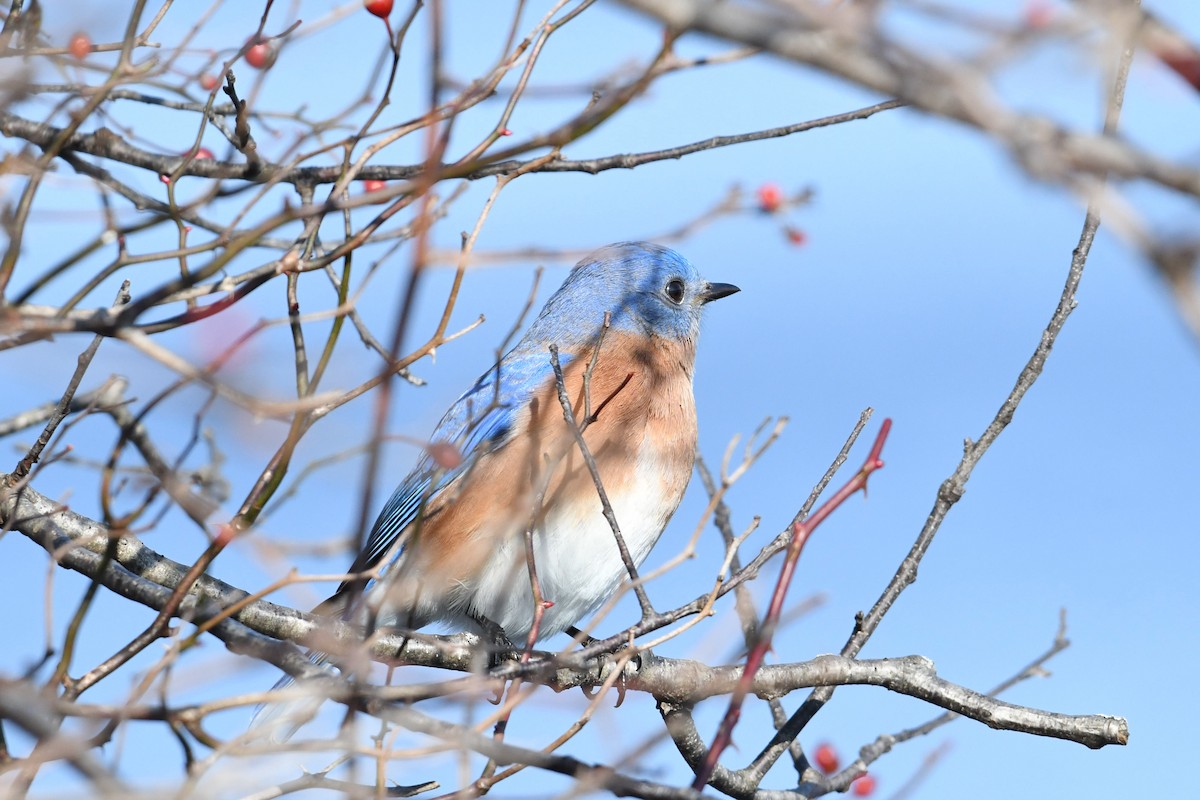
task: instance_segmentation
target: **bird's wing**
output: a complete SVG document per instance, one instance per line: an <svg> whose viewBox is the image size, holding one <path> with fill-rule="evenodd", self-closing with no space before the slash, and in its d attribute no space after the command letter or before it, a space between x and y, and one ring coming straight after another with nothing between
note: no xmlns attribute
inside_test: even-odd
<svg viewBox="0 0 1200 800"><path fill-rule="evenodd" d="M530 352L511 353L485 374L451 406L434 431L430 442L454 447L463 457L452 467L440 466L427 451L384 506L362 551L349 571L355 573L370 569L386 555L406 527L416 519L422 507L440 491L471 467L481 456L501 448L513 439L518 414L554 375L548 352L538 350ZM258 706L252 725L273 725L272 738L286 742L315 709L304 707L304 702L293 702L274 707ZM343 593L353 582L342 582L333 596L317 607L316 613L332 616L345 615L347 598ZM328 655L311 650L308 657L314 665L328 670ZM281 690L295 681L286 675L272 688ZM564 369L573 359L569 354L562 354L559 361Z"/></svg>
<svg viewBox="0 0 1200 800"><path fill-rule="evenodd" d="M421 509L444 488L469 469L482 456L499 450L512 440L518 415L536 393L553 379L553 370L548 353L540 350L528 353L511 354L486 373L452 405L435 430L430 442L450 445L462 455L457 464L451 467L442 466L427 452L391 496L378 517L363 549L350 572L361 572L377 564L388 552L406 527L416 519ZM570 355L562 354L559 361L564 369L571 360Z"/></svg>

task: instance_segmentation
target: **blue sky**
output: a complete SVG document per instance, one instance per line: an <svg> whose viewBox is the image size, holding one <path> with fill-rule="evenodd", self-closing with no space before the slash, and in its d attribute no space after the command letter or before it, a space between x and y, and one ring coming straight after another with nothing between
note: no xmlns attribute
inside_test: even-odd
<svg viewBox="0 0 1200 800"><path fill-rule="evenodd" d="M790 520L866 405L895 421L882 473L819 531L804 553L791 598L822 593L826 603L784 631L772 659L791 662L840 649L858 611L868 609L907 551L968 437L978 437L1009 390L1054 309L1084 217L1074 196L1026 176L1003 150L973 131L908 110L895 110L864 121L627 170L525 177L506 189L482 232L478 249L581 248L658 235L704 212L737 183L748 193L765 181L816 192L811 204L776 217L753 213L722 219L677 245L710 280L737 283L743 292L708 309L696 370L702 453L716 463L732 436L748 434L767 416L789 416L787 433L729 494L736 526L763 517L746 550L752 553ZM1053 676L1024 683L1005 696L1013 702L1066 713L1108 713L1129 719L1131 743L1098 751L960 721L898 748L873 767L886 798L944 741L951 747L922 787L925 797L1087 797L1136 781L1151 791L1185 779L1161 767L1184 762L1193 692L1164 677L1160 660L1199 658L1194 597L1197 424L1190 406L1200 391L1197 343L1179 321L1168 293L1135 251L1102 226L1072 315L1040 379L953 509L919 573L863 653L866 658L925 654L949 680L983 691L1048 648L1065 607L1072 646L1048 665ZM569 158L646 150L838 113L882 100L808 69L765 57L668 76L612 123L567 149ZM483 370L521 309L538 263L519 261L470 271L454 315L456 326L485 314L486 324L414 368L429 384L396 392L390 431L422 439L454 398ZM309 101L315 115L344 105L369 72L384 38L376 19L358 13L286 51L264 79L262 101L284 110ZM1000 86L1009 101L1088 130L1098 126L1103 100L1102 72L1078 49L1045 45L1005 70ZM585 81L646 56L660 36L652 25L617 6L601 4L550 41L538 74L543 84ZM1197 160L1200 97L1153 60L1140 55L1133 68L1122 130L1134 141L1191 165ZM874 687L843 687L801 738L806 746L829 740L848 755L877 736L923 722L939 710ZM312 479L254 535L313 542L347 534L357 515L362 462L356 459ZM41 654L46 557L23 537L8 535L0 598L27 613L8 615L4 674L20 672ZM42 269L97 229L95 203L65 167L48 186L47 206L69 212L36 214L23 258ZM0 395L0 416L58 396L84 340L60 336L55 342L4 353L7 374L24 374L21 390ZM233 510L286 430L221 405L210 419L227 458ZM621 709L606 708L566 752L595 761L631 753L662 728L649 698L633 695ZM449 68L467 78L494 61L510 3L482 10L451 3ZM188 697L257 690L275 681L273 670L228 655L214 639L179 670ZM233 384L281 399L288 394L285 327L268 331L225 375ZM282 316L282 287L190 334L164 337L178 352L197 357L261 318ZM107 596L100 601L76 664L89 666L150 620L149 613ZM179 749L156 729L133 725L105 757L136 749L130 776L167 780L179 770ZM369 399L334 413L314 430L300 452L300 464L367 441ZM695 560L649 587L659 609L692 598L720 561L719 539L708 529ZM571 721L585 701L545 691L513 726L513 739L534 747ZM1158 232L1185 233L1197 225L1196 203L1137 185L1119 187ZM724 603L711 623L662 647L659 654L722 660L737 644L732 604ZM91 377L128 374L143 400L172 376L112 341L102 347ZM406 253L373 274L360 310L377 332L391 331ZM66 463L47 470L36 488L94 514L94 474ZM286 572L287 564L262 564L248 543L220 557L213 573L247 589ZM231 3L200 34L201 47L237 47L254 28L260 9ZM116 109L163 149L186 150L196 129L173 115ZM683 546L706 499L697 481L647 565L663 564ZM524 104L512 122L515 140L549 126L584 102L579 96ZM473 223L492 182L468 187L434 237L449 249ZM182 562L203 547L198 532L172 515L146 542ZM121 24L82 4L70 16L46 8L46 30L68 32L82 23L98 40L117 36ZM198 393L187 393L148 421L165 441L186 439ZM399 121L423 103L421 44L414 39L410 70L387 114ZM687 770L669 744L660 742L637 762L646 774L673 784L687 782ZM740 766L768 739L764 714L749 712L724 763ZM348 387L377 368L363 349L346 339L330 386ZM437 320L450 272L430 275L411 331L427 331ZM60 630L85 585L76 575L54 575L54 629ZM560 779L531 773L494 791L500 797L542 796L566 788ZM211 777L226 797L254 788L258 767L234 761ZM1200 10L1177 0L1146 4L1200 41ZM80 454L103 457L113 432L96 422L80 425L70 440ZM405 473L416 451L395 443L374 492L378 502ZM453 779L454 761L397 765L394 780ZM494 102L463 119L454 144L465 148L495 121ZM557 288L570 263L546 259L539 300ZM89 693L90 700L120 701L132 678L114 678ZM165 45L178 40L190 23L173 10L156 35ZM684 54L721 51L714 40L688 36L679 46ZM214 732L232 736L246 723L246 713L214 720ZM321 598L304 586L279 599L303 608ZM712 703L697 715L708 736L724 704ZM794 247L780 231L784 221L805 231L808 243ZM302 561L309 571L337 572L348 560ZM781 764L763 786L788 788L794 776ZM74 779L50 770L43 788L66 791ZM318 19L331 5L301 2L299 17ZM161 265L134 272L134 288L151 285ZM312 287L306 311L329 306L329 296ZM288 142L259 134L268 153ZM622 604L613 620L633 619L632 605ZM412 156L401 146L388 157L403 164ZM978 4L1011 15L1008 3Z"/></svg>

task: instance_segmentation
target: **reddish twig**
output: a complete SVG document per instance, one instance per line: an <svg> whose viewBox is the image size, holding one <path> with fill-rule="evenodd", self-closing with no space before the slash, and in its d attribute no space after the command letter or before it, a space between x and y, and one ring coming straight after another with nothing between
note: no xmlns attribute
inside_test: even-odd
<svg viewBox="0 0 1200 800"><path fill-rule="evenodd" d="M849 497L861 490L865 493L869 476L885 465L880 457L883 446L890 431L891 419L885 419L869 454L858 472L807 519L793 523L792 535L775 589L755 643L750 649L742 675L730 699L730 705L721 723L713 743L696 774L692 787L696 791L701 791L707 783L722 753L732 741L732 732L740 717L742 705L753 684L754 678L771 646L772 636L782 613L783 605L802 550L814 530Z"/></svg>

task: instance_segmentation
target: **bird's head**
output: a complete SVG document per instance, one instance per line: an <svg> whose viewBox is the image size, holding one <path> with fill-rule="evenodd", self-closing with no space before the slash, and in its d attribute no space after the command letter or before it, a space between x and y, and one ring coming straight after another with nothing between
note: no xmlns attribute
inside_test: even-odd
<svg viewBox="0 0 1200 800"><path fill-rule="evenodd" d="M592 342L603 322L607 311L612 330L693 342L698 335L702 308L706 303L737 292L739 288L730 284L708 282L702 278L696 268L680 254L659 245L640 242L613 244L595 252L576 265L562 286L549 300L526 337L532 343L556 343L564 347Z"/></svg>

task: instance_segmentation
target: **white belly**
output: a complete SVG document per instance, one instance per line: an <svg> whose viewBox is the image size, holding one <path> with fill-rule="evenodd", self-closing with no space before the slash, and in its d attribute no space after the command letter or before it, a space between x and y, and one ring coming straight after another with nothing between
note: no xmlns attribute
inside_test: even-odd
<svg viewBox="0 0 1200 800"><path fill-rule="evenodd" d="M535 565L544 599L553 603L543 616L538 638L543 638L565 630L604 603L629 577L596 491L593 487L573 502L559 502L547 512L543 529L535 534ZM667 467L658 458L646 458L647 448L643 448L636 479L630 483L630 490L609 496L621 533L635 566L644 561L680 502L692 465ZM504 539L470 593L471 610L500 625L514 643L520 645L527 638L533 615L532 592L526 564L524 534L519 532Z"/></svg>

